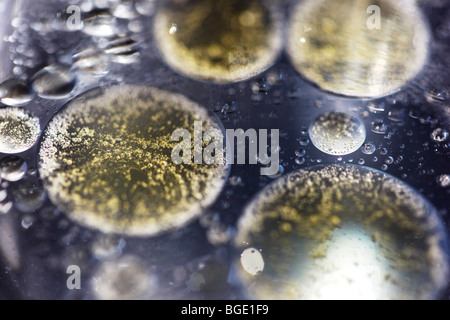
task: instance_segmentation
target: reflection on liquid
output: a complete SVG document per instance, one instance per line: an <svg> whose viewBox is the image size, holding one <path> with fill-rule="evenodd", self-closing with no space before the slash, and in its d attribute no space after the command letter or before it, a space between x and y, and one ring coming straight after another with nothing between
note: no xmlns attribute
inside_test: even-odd
<svg viewBox="0 0 450 320"><path fill-rule="evenodd" d="M325 90L344 95L363 97L379 97L395 92L420 72L427 60L429 40L428 29L414 1L404 0L379 0L375 1L347 0L342 1L326 0L310 0L301 2L295 10L290 23L288 46L288 50L292 63L303 76ZM372 29L372 13L367 13L369 7L374 5L380 8L380 29Z"/></svg>
<svg viewBox="0 0 450 320"><path fill-rule="evenodd" d="M448 272L447 257L447 235L437 212L420 195L398 180L372 169L354 166L331 165L314 167L307 170L298 171L282 178L268 187L250 204L240 222L235 244L240 252L248 248L261 253L264 259L264 270L260 273L250 272L243 262L237 263L240 277L250 298L265 299L424 299L434 298L446 284Z"/></svg>

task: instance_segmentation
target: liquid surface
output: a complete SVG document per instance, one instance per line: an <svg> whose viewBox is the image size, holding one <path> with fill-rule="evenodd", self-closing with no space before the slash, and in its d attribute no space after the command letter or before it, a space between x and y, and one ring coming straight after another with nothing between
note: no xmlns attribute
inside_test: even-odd
<svg viewBox="0 0 450 320"><path fill-rule="evenodd" d="M92 91L72 101L52 120L47 129L40 150L40 173L51 200L63 211L82 224L105 231L133 235L154 235L183 225L201 213L205 207L212 203L222 188L228 167L221 164L205 165L176 165L171 158L172 151L178 143L170 141L173 131L180 128L194 132L194 121L203 121L203 130L220 128L218 122L207 114L206 110L182 96L147 87L125 85Z"/></svg>
<svg viewBox="0 0 450 320"><path fill-rule="evenodd" d="M204 0L190 0L186 1L171 1L156 15L155 20L154 32L158 47L167 63L177 71L193 78L220 83L236 82L255 76L269 67L275 60L281 48L282 38L281 26L278 15L264 1L218 0L214 1Z"/></svg>
<svg viewBox="0 0 450 320"><path fill-rule="evenodd" d="M374 1L346 0L342 1L324 0L308 0L300 3L295 9L290 22L288 41L288 52L295 68L306 78L324 90L339 94L360 97L375 97L384 96L397 91L420 72L427 60L429 41L429 31L416 5L411 1L400 1L380 0ZM367 11L371 5L379 8L379 29L377 28L376 11Z"/></svg>
<svg viewBox="0 0 450 320"><path fill-rule="evenodd" d="M373 169L354 166L329 165L313 167L307 170L298 171L282 178L268 187L249 205L239 223L235 244L238 250L243 253L236 263L238 271L250 298L265 299L431 299L446 285L448 274L447 256L448 252L447 235L437 212L420 195L398 180ZM252 262L244 262L242 257L248 254L248 248L254 252Z"/></svg>

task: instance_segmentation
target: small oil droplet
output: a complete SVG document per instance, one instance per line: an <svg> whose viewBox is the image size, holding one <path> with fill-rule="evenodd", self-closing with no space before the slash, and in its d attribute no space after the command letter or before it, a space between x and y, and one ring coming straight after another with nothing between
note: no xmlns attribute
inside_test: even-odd
<svg viewBox="0 0 450 320"><path fill-rule="evenodd" d="M325 153L333 155L345 155L350 154L359 149L364 142L366 135L365 127L361 120L345 113L337 112L329 112L318 117L310 128L309 132L312 143L320 150Z"/></svg>

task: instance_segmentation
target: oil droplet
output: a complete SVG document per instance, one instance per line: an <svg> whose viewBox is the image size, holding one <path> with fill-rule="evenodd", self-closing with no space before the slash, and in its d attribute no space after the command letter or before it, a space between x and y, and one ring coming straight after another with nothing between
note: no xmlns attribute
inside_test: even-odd
<svg viewBox="0 0 450 320"><path fill-rule="evenodd" d="M156 42L165 61L176 71L193 78L220 83L236 82L250 78L262 72L273 64L282 47L282 28L280 16L268 2L252 0L247 1L235 0L188 0L181 3L172 0L156 14L154 30Z"/></svg>
<svg viewBox="0 0 450 320"><path fill-rule="evenodd" d="M441 174L438 178L438 182L441 187L445 188L450 186L450 175L446 174L442 175Z"/></svg>
<svg viewBox="0 0 450 320"><path fill-rule="evenodd" d="M90 47L76 53L72 57L73 61L73 65L76 70L86 74L99 77L104 76L109 72L108 69L109 63L107 55L100 50L95 48Z"/></svg>
<svg viewBox="0 0 450 320"><path fill-rule="evenodd" d="M134 63L138 61L139 53L139 49L138 49L136 41L129 37L126 36L122 37L118 37L109 41L106 45L104 52L109 55L114 62L124 64L129 64Z"/></svg>
<svg viewBox="0 0 450 320"><path fill-rule="evenodd" d="M183 96L144 86L122 85L91 91L71 101L51 120L41 144L39 170L50 199L62 212L83 225L108 232L140 236L148 236L181 227L200 215L216 198L225 183L229 168L224 164L203 165L187 164L176 165L172 160L172 151L181 143L172 141L172 134L177 129L186 129L194 136L194 121L202 121L203 130L214 129L224 132L217 119L210 116L206 110Z"/></svg>
<svg viewBox="0 0 450 320"><path fill-rule="evenodd" d="M156 0L136 0L135 7L137 12L142 15L149 16L153 15L155 11L156 7Z"/></svg>
<svg viewBox="0 0 450 320"><path fill-rule="evenodd" d="M431 133L431 137L434 141L439 142L444 142L448 139L449 135L449 132L446 130L441 128L437 128Z"/></svg>
<svg viewBox="0 0 450 320"><path fill-rule="evenodd" d="M371 131L377 134L385 134L387 131L387 124L382 120L380 119L373 122L372 125Z"/></svg>
<svg viewBox="0 0 450 320"><path fill-rule="evenodd" d="M21 180L25 175L27 171L27 166L26 162L22 159L18 157L14 156L7 156L0 161L0 178L7 181L14 182Z"/></svg>
<svg viewBox="0 0 450 320"><path fill-rule="evenodd" d="M249 248L260 248L264 256L264 272L257 277L246 271L238 257L235 258L235 267L250 299L435 299L447 285L448 275L448 235L439 214L424 197L399 180L377 170L351 165L330 165L313 167L294 172L281 178L264 189L249 205L240 219L234 244L238 253Z"/></svg>
<svg viewBox="0 0 450 320"><path fill-rule="evenodd" d="M15 201L14 206L20 211L26 213L30 213L34 212L42 207L46 198L46 195L42 187L34 184L28 183L23 183L14 187L12 193Z"/></svg>
<svg viewBox="0 0 450 320"><path fill-rule="evenodd" d="M61 99L66 97L72 92L74 88L76 83L76 79L75 75L71 72L69 67L59 64L53 64L44 68L35 74L32 79L32 87L40 97L50 99Z"/></svg>
<svg viewBox="0 0 450 320"><path fill-rule="evenodd" d="M309 129L309 133L311 140L315 147L325 153L333 155L345 155L350 154L358 150L364 142L366 137L366 132L365 127L361 120L345 113L337 112L331 112L320 115L314 122Z"/></svg>
<svg viewBox="0 0 450 320"><path fill-rule="evenodd" d="M40 120L29 112L21 108L9 107L0 109L0 152L2 153L11 154L23 152L31 148L38 140L41 132Z"/></svg>
<svg viewBox="0 0 450 320"><path fill-rule="evenodd" d="M13 203L11 202L6 202L4 203L0 203L0 215L4 215L8 214L11 210L13 206Z"/></svg>
<svg viewBox="0 0 450 320"><path fill-rule="evenodd" d="M0 102L6 105L11 106L18 106L26 104L33 99L34 94L31 88L25 81L18 79L10 79L5 81L0 84Z"/></svg>
<svg viewBox="0 0 450 320"><path fill-rule="evenodd" d="M133 256L126 256L110 261L105 261L97 271L92 280L91 284L97 299L104 300L138 300L152 297L156 290L155 279L150 270L141 260Z"/></svg>
<svg viewBox="0 0 450 320"><path fill-rule="evenodd" d="M22 219L21 224L21 226L25 229L27 230L28 229L33 225L34 221L34 217L29 215L27 215Z"/></svg>
<svg viewBox="0 0 450 320"><path fill-rule="evenodd" d="M328 0L309 0L300 2L294 10L289 27L287 50L293 65L304 77L316 84L324 90L343 95L361 97L378 97L387 95L399 90L407 82L415 77L422 69L427 60L430 35L425 22L416 4L408 0L395 1L385 0L376 1L381 10L381 29L369 28L367 21L370 16L366 13L369 6L373 5L373 1L349 0L340 1Z"/></svg>
<svg viewBox="0 0 450 320"><path fill-rule="evenodd" d="M139 15L138 14L135 8L133 0L122 0L116 4L113 8L112 13L115 17L125 19L131 19L135 18Z"/></svg>
<svg viewBox="0 0 450 320"><path fill-rule="evenodd" d="M81 30L85 33L91 36L102 37L107 37L115 35L118 31L118 27L116 18L106 9L95 9L83 15L84 28Z"/></svg>
<svg viewBox="0 0 450 320"><path fill-rule="evenodd" d="M262 255L260 251L254 248L251 248L244 250L241 255L241 264L243 269L249 274L253 276L255 276L261 273L264 269L264 260Z"/></svg>

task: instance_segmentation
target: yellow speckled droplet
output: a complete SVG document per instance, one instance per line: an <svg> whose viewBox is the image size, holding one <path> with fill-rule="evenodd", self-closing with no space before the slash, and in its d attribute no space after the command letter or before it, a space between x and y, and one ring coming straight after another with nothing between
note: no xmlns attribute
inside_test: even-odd
<svg viewBox="0 0 450 320"><path fill-rule="evenodd" d="M203 130L214 129L222 130L218 122L206 110L183 96L144 86L121 85L89 92L71 101L51 120L41 144L39 170L51 200L74 220L82 224L102 231L142 236L155 234L180 227L202 213L203 209L214 201L223 186L227 172L226 164L202 165L176 165L171 158L172 150L179 142L171 142L171 134L177 129L186 129L193 135L195 118L203 122Z"/></svg>

